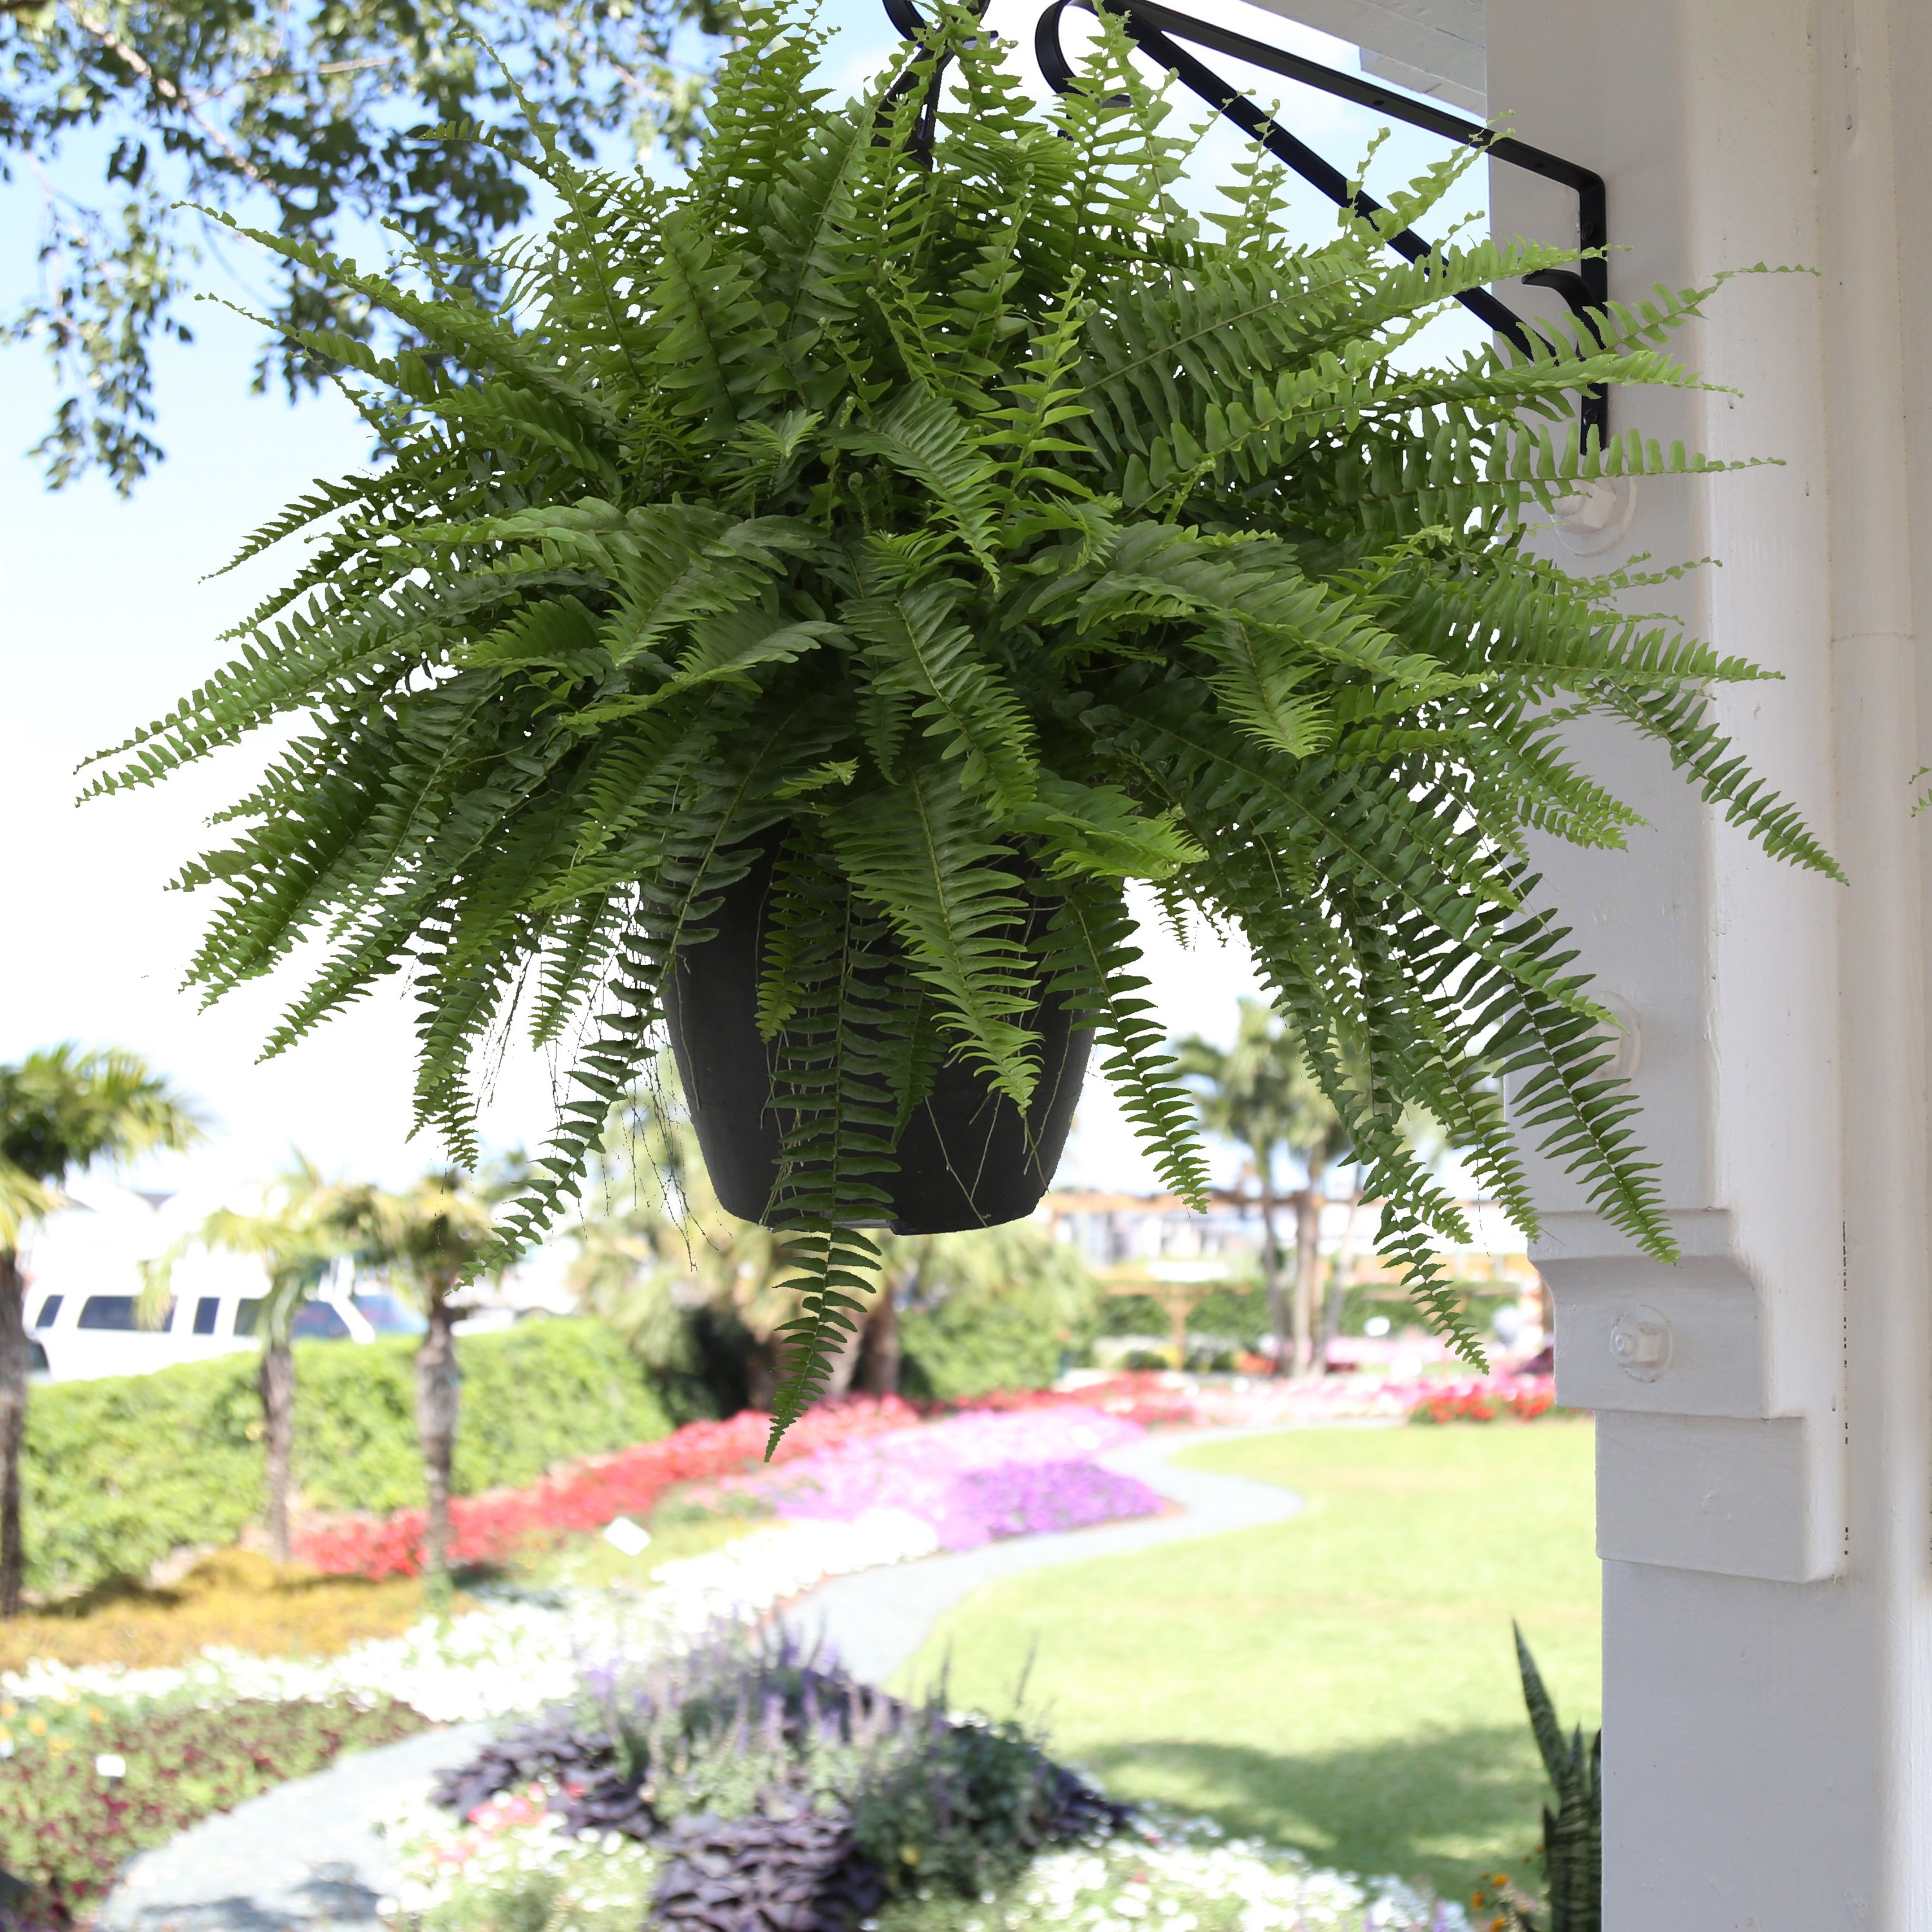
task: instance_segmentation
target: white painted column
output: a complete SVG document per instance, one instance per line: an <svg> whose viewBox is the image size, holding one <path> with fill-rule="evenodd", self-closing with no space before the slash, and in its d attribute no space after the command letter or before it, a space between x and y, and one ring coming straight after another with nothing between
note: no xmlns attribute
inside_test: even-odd
<svg viewBox="0 0 1932 1932"><path fill-rule="evenodd" d="M1626 544L1668 562L1714 554L1724 567L1650 598L1786 680L1726 692L1722 713L1762 772L1799 802L1852 875L1849 888L1818 883L1768 861L1619 733L1592 734L1595 769L1651 815L1628 855L1547 854L1550 883L1609 992L1635 1018L1645 1123L1688 1258L1674 1270L1638 1259L1551 1175L1550 1237L1538 1256L1556 1292L1560 1392L1599 1412L1599 1546L1605 1560L1606 1921L1610 1932L1932 1932L1932 1334L1924 904L1932 817L1911 818L1916 770L1930 761L1913 557L1932 557L1932 0L1488 0L1490 110L1526 138L1598 169L1609 182L1612 292L1625 300L1765 260L1819 270L1730 283L1682 342L1691 364L1742 395L1617 395L1615 420L1728 457L1774 456L1784 464L1712 481L1645 483ZM1517 177L1495 183L1498 230L1558 236L1572 214L1564 196ZM1614 1331L1634 1319L1669 1328L1669 1360L1649 1379L1618 1365Z"/></svg>

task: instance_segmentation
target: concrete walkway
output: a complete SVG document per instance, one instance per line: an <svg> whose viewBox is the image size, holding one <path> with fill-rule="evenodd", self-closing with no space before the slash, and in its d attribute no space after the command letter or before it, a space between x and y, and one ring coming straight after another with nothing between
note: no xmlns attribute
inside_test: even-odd
<svg viewBox="0 0 1932 1932"><path fill-rule="evenodd" d="M394 1852L372 1826L415 1790L473 1756L494 1728L481 1724L453 1726L344 1757L322 1772L279 1786L136 1858L95 1917L96 1932L381 1932L376 1906L400 1882ZM982 1585L1034 1570L1282 1521L1300 1512L1302 1499L1276 1485L1170 1467L1172 1456L1204 1442L1278 1432L1272 1428L1196 1432L1144 1438L1099 1458L1110 1468L1138 1477L1180 1507L1180 1514L993 1544L983 1548L833 1580L781 1615L788 1628L826 1642L859 1676L880 1682L917 1652L938 1617Z"/></svg>
<svg viewBox="0 0 1932 1932"><path fill-rule="evenodd" d="M380 1932L376 1901L394 1893L400 1877L393 1850L371 1826L409 1792L472 1757L495 1730L488 1724L448 1726L340 1758L324 1771L279 1786L226 1813L208 1818L162 1846L136 1856L95 1916L96 1932L290 1932L290 1928Z"/></svg>

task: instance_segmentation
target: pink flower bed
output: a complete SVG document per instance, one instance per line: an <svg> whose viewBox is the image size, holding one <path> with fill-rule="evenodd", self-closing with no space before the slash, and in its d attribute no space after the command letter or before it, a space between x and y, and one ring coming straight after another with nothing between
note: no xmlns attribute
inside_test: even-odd
<svg viewBox="0 0 1932 1932"><path fill-rule="evenodd" d="M1220 1426L1314 1426L1345 1421L1407 1419L1424 1406L1449 1396L1529 1419L1555 1406L1553 1378L1505 1372L1486 1376L1412 1376L1397 1378L1372 1372L1330 1375L1302 1381L1258 1376L1245 1383L1201 1380L1156 1371L1119 1375L1060 1394L1028 1394L1024 1402L1075 1402L1150 1424Z"/></svg>
<svg viewBox="0 0 1932 1932"><path fill-rule="evenodd" d="M712 1480L754 1465L763 1457L770 1418L748 1410L724 1421L691 1423L667 1437L557 1469L535 1485L454 1500L452 1506L454 1559L460 1564L499 1560L542 1534L598 1529L619 1515L646 1514L674 1485ZM382 1517L355 1516L303 1532L295 1538L296 1557L327 1574L379 1576L416 1574L421 1570L424 1511L413 1508ZM836 1443L903 1429L917 1420L916 1411L897 1397L852 1398L809 1410L780 1444L775 1460L784 1462L812 1455Z"/></svg>
<svg viewBox="0 0 1932 1932"><path fill-rule="evenodd" d="M1066 1529L1157 1512L1160 1497L1142 1482L1102 1468L1093 1458L1144 1433L1138 1422L1062 1402L1007 1414L970 1411L932 1424L828 1446L778 1472L728 1479L720 1489L758 1495L788 1517L850 1520L874 1508L900 1509L931 1524L946 1550L965 1549L1004 1536Z"/></svg>
<svg viewBox="0 0 1932 1932"><path fill-rule="evenodd" d="M1197 1420L1193 1395L1184 1378L1154 1372L1126 1372L1069 1389L1001 1390L974 1398L968 1406L974 1411L1004 1413L1019 1413L1064 1409L1070 1406L1091 1409L1138 1424L1144 1427L1190 1424Z"/></svg>

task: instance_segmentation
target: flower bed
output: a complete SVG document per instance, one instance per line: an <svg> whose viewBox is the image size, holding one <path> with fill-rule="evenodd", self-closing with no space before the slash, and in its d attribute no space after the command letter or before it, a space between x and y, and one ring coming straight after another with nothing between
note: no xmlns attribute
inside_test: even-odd
<svg viewBox="0 0 1932 1932"><path fill-rule="evenodd" d="M652 1657L682 1647L719 1622L752 1622L830 1577L898 1563L1005 1536L1152 1513L1160 1500L1146 1485L1102 1469L1089 1459L1141 1433L1136 1424L1064 1405L1057 1412L1004 1416L967 1415L908 1429L904 1405L884 1402L829 1411L802 1432L793 1465L720 1484L713 1494L723 1506L766 1500L785 1517L706 1554L659 1564L648 1590L565 1591L531 1599L509 1588L478 1590L478 1610L455 1618L424 1618L400 1636L351 1645L332 1658L274 1658L211 1648L183 1668L129 1669L109 1664L66 1667L40 1658L0 1678L4 1694L23 1700L74 1696L142 1699L186 1694L213 1704L258 1699L401 1698L437 1722L509 1715L566 1694L584 1654ZM703 1433L671 1466L690 1472L735 1443L728 1425L702 1425ZM576 1523L592 1528L618 1514L612 1498L644 1490L644 1479L621 1474ZM582 1501L589 1486L572 1486L570 1471L554 1486ZM761 1423L734 1432L740 1448Z"/></svg>
<svg viewBox="0 0 1932 1932"><path fill-rule="evenodd" d="M1436 1425L1459 1422L1492 1422L1504 1419L1525 1421L1535 1420L1556 1411L1553 1379L1548 1377L1522 1377L1510 1382L1486 1378L1460 1383L1429 1394L1412 1407L1408 1419L1412 1423Z"/></svg>
<svg viewBox="0 0 1932 1932"><path fill-rule="evenodd" d="M0 1780L0 1865L33 1888L23 1922L65 1927L83 1918L128 1857L283 1781L319 1770L346 1748L390 1742L424 1729L427 1720L410 1706L386 1699L362 1700L340 1696L323 1701L238 1702L214 1711L185 1703L137 1710L74 1700L38 1706L23 1715L14 1700L0 1702L0 1756L8 1760Z"/></svg>
<svg viewBox="0 0 1932 1932"><path fill-rule="evenodd" d="M176 1581L164 1587L119 1582L0 1623L0 1670L25 1667L36 1659L74 1664L119 1664L140 1667L192 1662L209 1646L230 1645L261 1654L334 1655L358 1642L400 1634L421 1619L425 1611L425 1588L419 1580L398 1577L374 1580L351 1576L320 1576L297 1565L280 1565L257 1552L230 1547L204 1557Z"/></svg>
<svg viewBox="0 0 1932 1932"><path fill-rule="evenodd" d="M586 1654L648 1659L681 1649L722 1622L749 1622L829 1577L926 1556L939 1547L931 1526L902 1512L876 1509L853 1521L800 1521L762 1528L712 1553L661 1564L649 1591L595 1590L545 1592L532 1598L510 1588L479 1589L476 1611L455 1618L425 1618L399 1637L361 1643L328 1659L266 1658L212 1648L184 1668L129 1669L114 1665L66 1666L38 1659L20 1671L0 1672L0 1696L44 1709L81 1697L131 1705L181 1697L214 1708L252 1700L401 1700L437 1723L515 1716L571 1694Z"/></svg>
<svg viewBox="0 0 1932 1932"><path fill-rule="evenodd" d="M1388 1378L1370 1373L1290 1380L1204 1381L1168 1372L1125 1373L1062 1390L1006 1391L928 1412L946 1418L919 1430L919 1412L898 1398L850 1398L811 1409L784 1438L772 1461L798 1480L772 1484L763 1468L733 1486L749 1496L772 1498L785 1514L849 1518L866 1507L906 1508L940 1525L940 1547L962 1548L993 1535L1067 1528L1147 1512L1158 1505L1129 1482L1090 1467L1091 1456L1122 1438L1096 1434L1064 1453L1042 1449L1043 1437L1016 1435L1006 1456L952 1453L998 1418L1081 1417L1134 1426L1308 1425L1354 1420L1459 1419L1461 1412L1433 1412L1447 1397L1466 1405L1468 1419L1481 1419L1484 1405L1527 1420L1555 1406L1549 1377ZM770 1418L747 1411L726 1421L693 1423L661 1439L570 1466L524 1489L499 1490L452 1504L455 1560L470 1564L502 1561L542 1537L599 1528L619 1515L645 1515L675 1486L725 1483L762 1462ZM384 1517L356 1516L306 1531L297 1538L297 1557L326 1574L379 1577L416 1575L421 1566L423 1513L410 1509ZM1001 1478L988 1473L999 1460L1015 1465Z"/></svg>
<svg viewBox="0 0 1932 1932"><path fill-rule="evenodd" d="M1209 1820L1176 1816L1146 1821L1096 1844L1040 1851L1007 1882L966 1898L917 1886L862 1922L867 1932L1023 1932L1049 1925L1086 1932L1126 1932L1143 1923L1170 1932L1467 1932L1466 1912L1392 1876L1364 1880L1318 1868L1291 1850L1228 1838ZM394 1918L410 1932L476 1932L510 1924L563 1924L584 1932L636 1932L663 1864L654 1848L615 1834L574 1833L550 1807L550 1792L537 1785L479 1808L462 1828L400 1818L392 1829L413 1828Z"/></svg>
<svg viewBox="0 0 1932 1932"><path fill-rule="evenodd" d="M499 1561L541 1535L598 1528L621 1514L646 1514L673 1486L716 1478L761 1459L770 1431L770 1418L748 1410L724 1421L692 1423L657 1440L568 1466L532 1485L452 1502L454 1559L464 1564ZM296 1556L326 1574L378 1576L416 1574L421 1568L424 1513L407 1509L383 1517L356 1516L307 1531L298 1538ZM812 1408L787 1435L773 1459L782 1462L809 1455L837 1442L904 1427L917 1420L916 1411L897 1398L855 1398Z"/></svg>
<svg viewBox="0 0 1932 1932"><path fill-rule="evenodd" d="M1440 1376L1394 1378L1371 1372L1328 1376L1300 1381L1267 1378L1206 1380L1158 1370L1118 1376L1061 1391L1032 1392L990 1400L981 1406L1018 1408L1076 1404L1150 1426L1310 1426L1345 1421L1408 1420L1424 1406L1447 1397L1471 1406L1472 1414L1485 1405L1525 1420L1548 1414L1556 1408L1553 1378L1510 1373L1452 1378Z"/></svg>
<svg viewBox="0 0 1932 1932"><path fill-rule="evenodd" d="M502 1740L387 1823L403 1846L404 1879L388 1917L412 1932L476 1932L512 1925L571 1925L586 1932L628 1932L638 1924L737 1931L781 1924L806 1932L842 1932L855 1921L878 1932L970 1932L1056 1924L1118 1932L1140 1919L1190 1932L1460 1932L1467 1922L1460 1910L1390 1880L1360 1884L1279 1850L1228 1840L1208 1821L1154 1823L1110 1803L1078 1774L1055 1763L1019 1725L959 1719L866 1690L796 1652L748 1651L729 1644L703 1647L675 1669L640 1680L597 1672L585 1698Z"/></svg>
<svg viewBox="0 0 1932 1932"><path fill-rule="evenodd" d="M932 1525L940 1548L958 1551L1010 1535L1064 1530L1158 1512L1161 1498L1144 1484L1100 1467L1092 1458L1140 1437L1140 1424L1110 1414L1091 1412L1066 1403L1016 1413L966 1412L926 1426L839 1442L804 1457L784 1470L729 1479L717 1487L722 1494L754 1496L788 1518L852 1520L878 1508L902 1511Z"/></svg>

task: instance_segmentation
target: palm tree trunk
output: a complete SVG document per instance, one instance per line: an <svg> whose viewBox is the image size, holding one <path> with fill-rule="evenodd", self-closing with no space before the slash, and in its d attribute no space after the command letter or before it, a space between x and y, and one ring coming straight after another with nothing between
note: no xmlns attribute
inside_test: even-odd
<svg viewBox="0 0 1932 1932"><path fill-rule="evenodd" d="M1325 1202L1317 1172L1311 1172L1310 1184L1296 1196L1297 1264L1294 1304L1294 1371L1298 1376L1315 1372L1315 1317L1319 1298L1319 1240L1322 1214Z"/></svg>
<svg viewBox="0 0 1932 1932"><path fill-rule="evenodd" d="M878 1397L898 1393L901 1349L896 1292L890 1281L880 1281L866 1319L862 1383L865 1393Z"/></svg>
<svg viewBox="0 0 1932 1932"><path fill-rule="evenodd" d="M266 1466L265 1473L266 1530L271 1555L278 1562L287 1562L290 1555L289 1508L292 1462L295 1384L292 1348L286 1339L270 1340L263 1348L259 1369L258 1383L263 1417Z"/></svg>
<svg viewBox="0 0 1932 1932"><path fill-rule="evenodd" d="M1308 1231L1313 1218L1310 1190L1298 1190L1292 1197L1294 1216L1296 1264L1292 1298L1292 1338L1288 1361L1290 1372L1298 1377L1306 1375L1312 1354L1312 1340L1310 1285L1310 1269Z"/></svg>
<svg viewBox="0 0 1932 1932"><path fill-rule="evenodd" d="M1262 1272L1275 1346L1273 1373L1286 1373L1292 1360L1293 1344L1291 1317L1282 1277L1280 1251L1276 1234L1275 1214L1277 1204L1264 1163L1259 1168L1261 1203L1263 1222Z"/></svg>
<svg viewBox="0 0 1932 1932"><path fill-rule="evenodd" d="M26 1408L28 1351L24 1318L25 1286L16 1251L0 1249L0 1618L11 1618L20 1613L24 1575L24 1555L21 1519L21 1460Z"/></svg>
<svg viewBox="0 0 1932 1932"><path fill-rule="evenodd" d="M1358 1226L1363 1198L1359 1167L1356 1168L1356 1182L1347 1202L1347 1213L1334 1266L1330 1268L1322 1324L1320 1361L1325 1372L1345 1310L1346 1296L1352 1280Z"/></svg>
<svg viewBox="0 0 1932 1932"><path fill-rule="evenodd" d="M427 1297L428 1329L416 1356L416 1406L420 1450L423 1457L428 1502L424 1540L424 1569L433 1579L446 1579L449 1570L451 1544L449 1507L454 1441L459 1412L460 1378L454 1348L454 1317L446 1289L437 1288Z"/></svg>

